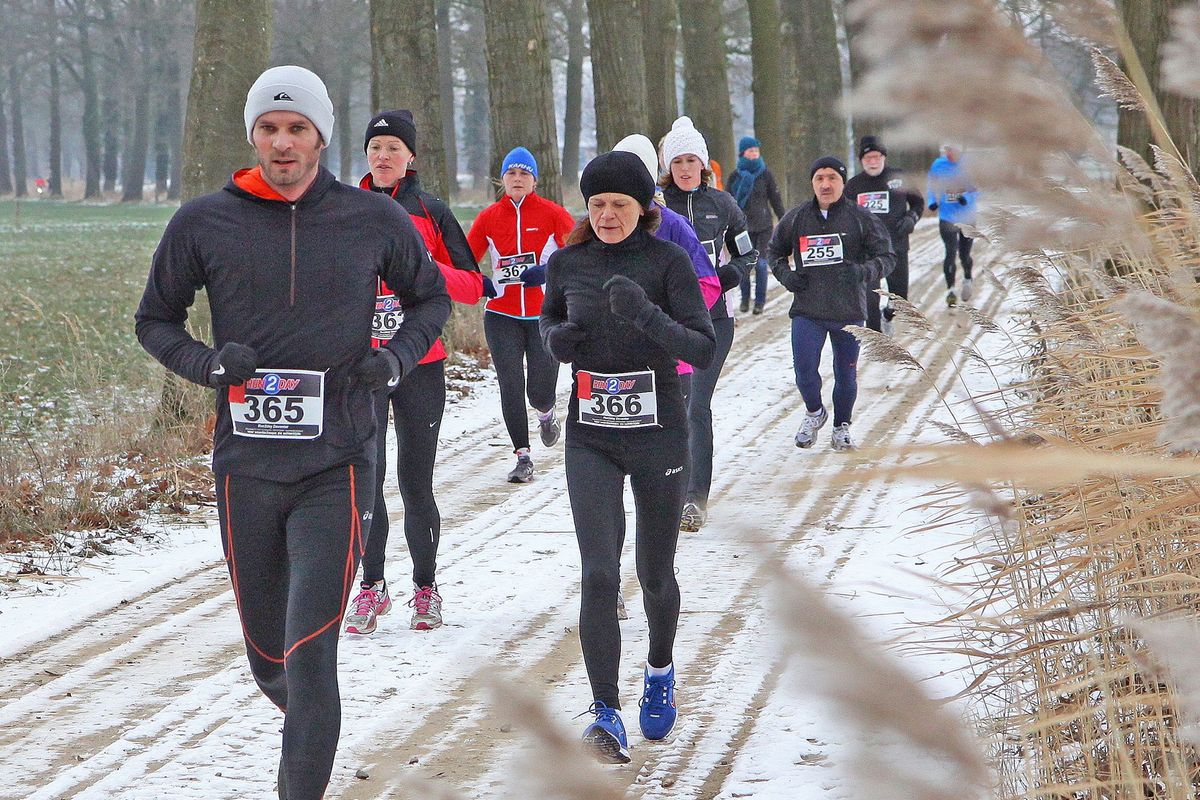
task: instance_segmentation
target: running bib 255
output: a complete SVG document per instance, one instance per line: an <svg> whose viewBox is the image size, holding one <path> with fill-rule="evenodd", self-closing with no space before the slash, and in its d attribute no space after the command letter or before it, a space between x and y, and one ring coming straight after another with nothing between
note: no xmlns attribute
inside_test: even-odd
<svg viewBox="0 0 1200 800"><path fill-rule="evenodd" d="M529 252L506 256L498 257L493 267L493 278L498 285L506 285L520 283L522 274L526 268L537 265L537 258L536 253Z"/></svg>
<svg viewBox="0 0 1200 800"><path fill-rule="evenodd" d="M393 336L403 320L403 312L398 299L393 295L378 295L376 299L375 310L372 321L372 338L388 342Z"/></svg>
<svg viewBox="0 0 1200 800"><path fill-rule="evenodd" d="M581 370L576 373L579 408L579 422L598 427L617 429L633 429L658 426L655 377L652 371L611 374L592 373Z"/></svg>
<svg viewBox="0 0 1200 800"><path fill-rule="evenodd" d="M882 214L888 214L890 206L890 192L886 191L877 191L875 192L866 192L857 194L857 204L861 207L873 213Z"/></svg>
<svg viewBox="0 0 1200 800"><path fill-rule="evenodd" d="M260 370L243 384L229 387L229 406L235 435L255 438L308 440L318 438L323 430L324 390L324 372L304 370Z"/></svg>
<svg viewBox="0 0 1200 800"><path fill-rule="evenodd" d="M843 259L843 245L840 233L799 237L799 249L803 266L810 267L830 266L842 263Z"/></svg>

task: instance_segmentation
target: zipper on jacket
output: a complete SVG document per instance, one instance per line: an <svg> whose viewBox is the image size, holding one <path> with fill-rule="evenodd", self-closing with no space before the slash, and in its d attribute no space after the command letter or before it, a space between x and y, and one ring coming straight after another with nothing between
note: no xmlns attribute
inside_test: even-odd
<svg viewBox="0 0 1200 800"><path fill-rule="evenodd" d="M290 296L289 307L294 307L296 290L296 217L297 205L293 203L291 206L291 250L290 257L291 261L290 282Z"/></svg>
<svg viewBox="0 0 1200 800"><path fill-rule="evenodd" d="M523 198L521 204L517 204L510 199L513 204L516 215L516 254L522 253L522 227L521 206L525 200ZM523 318L526 314L525 289L523 284L517 287L520 299L520 313Z"/></svg>

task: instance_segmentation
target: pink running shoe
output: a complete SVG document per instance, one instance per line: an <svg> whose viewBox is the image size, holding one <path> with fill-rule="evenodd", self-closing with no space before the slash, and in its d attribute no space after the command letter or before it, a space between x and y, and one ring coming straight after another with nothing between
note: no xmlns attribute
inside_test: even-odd
<svg viewBox="0 0 1200 800"><path fill-rule="evenodd" d="M436 589L436 583L432 586L421 587L414 585L414 594L408 605L414 609L409 627L413 630L432 630L441 626L442 622L441 606L442 600Z"/></svg>
<svg viewBox="0 0 1200 800"><path fill-rule="evenodd" d="M385 580L374 583L362 583L360 592L351 603L351 609L346 618L345 631L350 634L368 635L374 632L377 626L377 617L388 612L392 605Z"/></svg>

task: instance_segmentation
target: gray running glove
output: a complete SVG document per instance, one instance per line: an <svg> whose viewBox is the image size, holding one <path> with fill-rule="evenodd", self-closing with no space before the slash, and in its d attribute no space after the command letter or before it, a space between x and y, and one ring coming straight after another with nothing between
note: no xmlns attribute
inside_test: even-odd
<svg viewBox="0 0 1200 800"><path fill-rule="evenodd" d="M351 371L350 377L351 386L362 384L370 390L375 391L386 388L390 390L398 384L402 376L401 365L397 356L385 347L383 348L374 348L355 364Z"/></svg>
<svg viewBox="0 0 1200 800"><path fill-rule="evenodd" d="M255 350L251 347L234 342L227 342L218 353L214 364L209 375L209 384L214 387L239 385L254 375L257 368L257 355Z"/></svg>
<svg viewBox="0 0 1200 800"><path fill-rule="evenodd" d="M578 347L587 337L587 333L577 323L567 322L551 328L546 337L547 346L552 356L557 360L563 363L570 363L574 360Z"/></svg>

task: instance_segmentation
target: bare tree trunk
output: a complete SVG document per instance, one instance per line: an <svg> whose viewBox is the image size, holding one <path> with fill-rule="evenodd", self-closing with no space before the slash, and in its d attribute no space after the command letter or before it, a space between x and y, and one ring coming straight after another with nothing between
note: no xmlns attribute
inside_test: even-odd
<svg viewBox="0 0 1200 800"><path fill-rule="evenodd" d="M349 58L339 61L337 72L337 92L335 117L338 122L336 135L338 142L338 174L340 182L352 184L356 182L356 177L352 174L353 166L355 131L350 122L351 114L354 65Z"/></svg>
<svg viewBox="0 0 1200 800"><path fill-rule="evenodd" d="M732 135L732 113L726 68L726 47L722 29L722 13L720 0L691 0L687 12L681 15L681 28L684 62L684 112L691 117L697 129L705 136L710 158L720 161L726 175L731 172L734 145Z"/></svg>
<svg viewBox="0 0 1200 800"><path fill-rule="evenodd" d="M783 121L783 96L782 85L780 0L748 0L751 26L752 87L754 101L754 131L762 146L763 158L783 167L786 157Z"/></svg>
<svg viewBox="0 0 1200 800"><path fill-rule="evenodd" d="M442 140L445 168L447 197L452 199L458 196L458 152L454 84L453 55L450 15L450 0L436 0L437 47L439 80L439 90L442 100Z"/></svg>
<svg viewBox="0 0 1200 800"><path fill-rule="evenodd" d="M418 134L417 157L422 185L434 195L445 196L445 156L442 137L442 105L438 81L436 22L433 0L370 0L370 19L372 62L372 105L376 110L404 108L412 111Z"/></svg>
<svg viewBox="0 0 1200 800"><path fill-rule="evenodd" d="M464 108L464 126L463 137L467 152L468 170L472 176L472 188L477 190L486 188L488 184L491 144L489 121L488 71L486 57L486 36L483 10L480 6L473 5L463 9L467 40L464 46L466 86Z"/></svg>
<svg viewBox="0 0 1200 800"><path fill-rule="evenodd" d="M101 196L102 145L103 132L100 111L100 99L94 52L89 34L92 23L85 0L72 0L68 4L77 34L79 47L79 64L78 69L68 61L63 62L74 78L83 96L82 132L85 152L85 186L84 199L92 199Z"/></svg>
<svg viewBox="0 0 1200 800"><path fill-rule="evenodd" d="M61 88L59 68L58 22L56 0L45 0L47 31L46 50L48 58L49 84L49 186L50 197L62 197L61 142Z"/></svg>
<svg viewBox="0 0 1200 800"><path fill-rule="evenodd" d="M537 157L539 168L538 193L555 202L562 201L550 58L546 30L546 9L543 0L484 0L492 147L491 174L498 176L502 155L519 144L526 147Z"/></svg>
<svg viewBox="0 0 1200 800"><path fill-rule="evenodd" d="M562 178L564 186L573 186L578 182L582 123L583 62L586 55L587 45L583 31L583 19L585 11L585 0L571 0L566 14L567 32L567 59L565 77L564 131L562 153Z"/></svg>
<svg viewBox="0 0 1200 800"><path fill-rule="evenodd" d="M676 0L648 0L642 4L644 40L645 76L647 90L648 128L645 132L654 142L669 131L672 123L679 115L679 110L676 89L676 58L678 47L679 26Z"/></svg>
<svg viewBox="0 0 1200 800"><path fill-rule="evenodd" d="M120 147L120 129L122 122L121 105L117 96L118 90L116 86L108 86L101 104L102 110L101 116L103 133L102 140L103 151L102 162L102 192L111 193L115 191L119 169ZM110 69L109 74L114 74Z"/></svg>
<svg viewBox="0 0 1200 800"><path fill-rule="evenodd" d="M784 22L784 51L788 65L785 94L790 99L787 105L786 132L789 148L786 161L789 203L796 204L812 194L808 165L818 157L832 154L842 158L846 150L845 133L841 112L842 81L835 20L831 0L787 0L781 4Z"/></svg>
<svg viewBox="0 0 1200 800"><path fill-rule="evenodd" d="M844 22L849 52L849 68L852 90L858 87L865 71L864 56L858 51L862 44L859 40L861 23L851 23L844 10L844 2L841 17ZM854 149L857 153L857 143L863 136L875 133L872 123L860 114L854 114L850 119Z"/></svg>
<svg viewBox="0 0 1200 800"><path fill-rule="evenodd" d="M1170 15L1174 9L1185 4L1185 0L1118 0L1117 6L1132 44L1161 110L1169 134L1182 155L1189 169L1195 173L1200 166L1200 105L1196 99L1168 92L1161 88L1161 46L1167 39L1171 29ZM1153 141L1149 123L1144 112L1119 109L1118 120L1118 143L1140 153L1153 163L1150 145Z"/></svg>
<svg viewBox="0 0 1200 800"><path fill-rule="evenodd" d="M140 69L135 88L134 115L132 121L132 135L125 153L122 180L122 202L142 201L144 197L143 187L145 180L145 169L149 143L150 113L150 94L149 77L145 69Z"/></svg>
<svg viewBox="0 0 1200 800"><path fill-rule="evenodd" d="M587 0L591 43L592 69L595 103L597 151L606 152L628 133L649 130L646 87L646 63L644 55L642 21L639 0Z"/></svg>
<svg viewBox="0 0 1200 800"><path fill-rule="evenodd" d="M11 101L12 153L13 189L16 197L27 197L27 171L20 73L15 65L10 65L9 70Z"/></svg>
<svg viewBox="0 0 1200 800"><path fill-rule="evenodd" d="M10 160L8 141L8 115L5 109L5 87L0 84L0 195L12 194L14 190L12 178L12 164ZM12 92L11 87L7 91Z"/></svg>
<svg viewBox="0 0 1200 800"><path fill-rule="evenodd" d="M192 77L188 97L183 148L182 196L184 200L220 189L233 171L246 165L250 155L242 113L248 89L267 66L270 47L272 8L270 0L197 0Z"/></svg>

